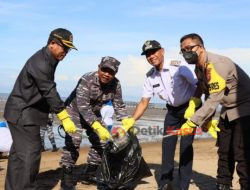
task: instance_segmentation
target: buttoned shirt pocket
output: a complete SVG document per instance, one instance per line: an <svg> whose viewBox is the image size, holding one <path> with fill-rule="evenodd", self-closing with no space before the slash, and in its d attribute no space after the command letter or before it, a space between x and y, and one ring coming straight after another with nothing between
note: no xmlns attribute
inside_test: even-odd
<svg viewBox="0 0 250 190"><path fill-rule="evenodd" d="M154 86L153 84L153 93L154 95L158 95L161 99L166 100L164 95L164 91L163 87L159 84L155 84Z"/></svg>

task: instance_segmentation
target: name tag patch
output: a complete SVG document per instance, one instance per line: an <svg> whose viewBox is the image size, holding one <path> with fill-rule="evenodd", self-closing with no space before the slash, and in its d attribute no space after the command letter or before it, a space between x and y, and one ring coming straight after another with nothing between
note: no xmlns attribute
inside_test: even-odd
<svg viewBox="0 0 250 190"><path fill-rule="evenodd" d="M161 85L159 84L155 84L154 86L153 84L153 88L159 87Z"/></svg>

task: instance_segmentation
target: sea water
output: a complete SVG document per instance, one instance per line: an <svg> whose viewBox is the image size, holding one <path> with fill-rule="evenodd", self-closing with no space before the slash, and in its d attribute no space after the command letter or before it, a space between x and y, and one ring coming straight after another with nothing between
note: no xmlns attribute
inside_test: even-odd
<svg viewBox="0 0 250 190"><path fill-rule="evenodd" d="M135 127L137 129L137 135L140 142L150 142L161 141L163 137L163 133L162 135L163 130L164 120L161 118L151 118L143 117L143 118L137 121ZM53 129L54 134L56 143L58 147L63 147L64 145L64 141L65 139L60 136L58 132L58 126L54 126ZM84 130L83 129L82 138L83 136L81 146L89 146L90 144L86 134ZM203 133L198 133L195 135L195 139L202 138L211 138L211 137L208 133L202 132ZM45 144L46 148L50 148L52 147L46 133L45 138ZM121 126L121 122L114 121L114 126L113 128ZM65 135L62 129L60 131L63 137ZM167 138L169 137L164 137Z"/></svg>

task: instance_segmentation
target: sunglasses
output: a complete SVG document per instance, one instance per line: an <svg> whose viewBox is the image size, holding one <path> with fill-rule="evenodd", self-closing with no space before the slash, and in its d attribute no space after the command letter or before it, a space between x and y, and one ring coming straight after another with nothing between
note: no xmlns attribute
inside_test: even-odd
<svg viewBox="0 0 250 190"><path fill-rule="evenodd" d="M199 46L200 48L200 45L199 44L195 44L197 45L188 46L184 48L183 47L180 51L180 54L187 53L187 52L191 52L192 51L194 47Z"/></svg>

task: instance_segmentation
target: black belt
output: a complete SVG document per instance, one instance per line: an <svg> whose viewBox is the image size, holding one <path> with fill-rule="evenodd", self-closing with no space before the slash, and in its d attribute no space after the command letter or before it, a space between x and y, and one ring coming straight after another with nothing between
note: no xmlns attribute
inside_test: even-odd
<svg viewBox="0 0 250 190"><path fill-rule="evenodd" d="M167 109L169 110L178 111L188 107L189 103L190 102L187 102L179 106L175 107L168 104L166 104Z"/></svg>

